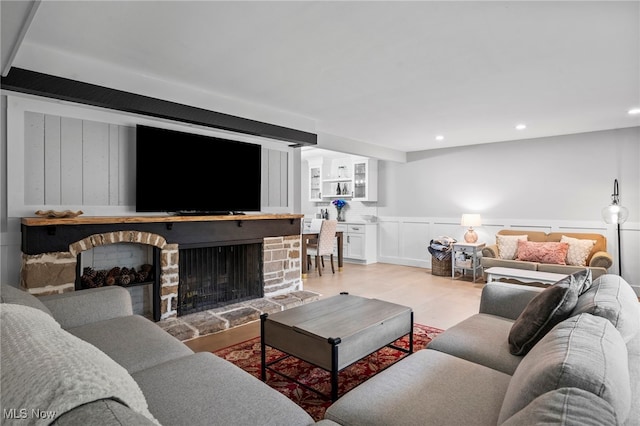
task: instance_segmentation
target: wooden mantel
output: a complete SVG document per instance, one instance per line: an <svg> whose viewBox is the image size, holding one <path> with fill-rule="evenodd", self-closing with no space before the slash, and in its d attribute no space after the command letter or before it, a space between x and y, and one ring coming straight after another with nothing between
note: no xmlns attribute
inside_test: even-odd
<svg viewBox="0 0 640 426"><path fill-rule="evenodd" d="M115 217L97 216L82 216L71 218L58 218L24 217L21 221L23 253L30 255L52 252L67 251L70 244L92 235L108 232L134 230L158 234L164 237L168 243L176 243L183 247L201 247L247 243L259 241L266 237L300 234L303 214L248 214L246 215L199 216L119 216Z"/></svg>
<svg viewBox="0 0 640 426"><path fill-rule="evenodd" d="M250 214L248 215L226 215L214 216L210 215L198 216L191 216L187 215L183 216L115 216L79 216L70 218L22 217L21 224L28 226L76 225L91 224L109 224L132 223L164 223L214 221L223 221L279 219L300 219L305 216L301 214Z"/></svg>

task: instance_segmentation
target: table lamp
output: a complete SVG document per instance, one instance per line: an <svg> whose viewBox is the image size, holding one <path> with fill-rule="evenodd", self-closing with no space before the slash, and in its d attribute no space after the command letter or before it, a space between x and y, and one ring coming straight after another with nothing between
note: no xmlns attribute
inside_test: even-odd
<svg viewBox="0 0 640 426"><path fill-rule="evenodd" d="M467 226L469 227L467 231L464 236L464 240L469 243L475 243L478 239L477 233L473 230L473 226L481 226L481 216L478 214L462 214L461 225L463 226Z"/></svg>

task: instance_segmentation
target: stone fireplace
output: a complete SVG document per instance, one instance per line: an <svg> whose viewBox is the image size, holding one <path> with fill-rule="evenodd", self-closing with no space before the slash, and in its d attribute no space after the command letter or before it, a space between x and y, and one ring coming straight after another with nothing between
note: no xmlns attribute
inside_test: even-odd
<svg viewBox="0 0 640 426"><path fill-rule="evenodd" d="M101 227L80 223L70 227L66 221L29 218L23 219L23 248L21 278L21 286L32 294L39 295L75 291L82 265L79 261L83 253L98 247L113 244L137 244L153 247L154 255L155 280L151 285L153 289L154 320L177 318L180 277L180 249L190 249L194 247L226 247L248 243L260 247L262 289L256 298L273 298L301 290L300 221L298 214L290 216L296 216L296 220L289 219L274 228L273 223L267 220L261 222L270 226L260 226L255 219L239 219L205 221L201 218L183 219L190 225L183 230L178 229L177 223L164 223L168 219L146 218L144 224L116 223ZM208 240L195 242L192 237L196 234L194 225ZM145 229L146 221L155 224L153 231ZM87 234L84 238L76 239L78 235ZM270 233L284 233L271 237ZM99 228L104 232L92 233ZM66 250L59 249L66 243ZM133 229L111 229L129 227ZM294 228L296 233L288 235Z"/></svg>

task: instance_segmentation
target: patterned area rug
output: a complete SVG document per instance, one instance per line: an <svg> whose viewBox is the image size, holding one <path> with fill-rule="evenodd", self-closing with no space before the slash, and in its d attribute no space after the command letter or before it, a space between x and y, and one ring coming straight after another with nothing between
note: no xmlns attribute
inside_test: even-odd
<svg viewBox="0 0 640 426"><path fill-rule="evenodd" d="M390 365L408 354L391 348L385 347L346 368L339 373L339 397L347 392ZM267 369L267 384L282 393L304 409L317 421L323 418L325 410L332 404L329 398L323 397L299 384L285 378ZM327 371L293 357L289 357L271 367L299 381L325 395L330 395L330 375ZM260 379L261 369L261 358L260 337L249 340L214 352L214 354L231 362ZM434 337L443 331L439 329L414 323L414 351L424 348ZM267 347L267 363L285 355L280 351ZM393 344L403 348L408 348L409 344L408 335Z"/></svg>

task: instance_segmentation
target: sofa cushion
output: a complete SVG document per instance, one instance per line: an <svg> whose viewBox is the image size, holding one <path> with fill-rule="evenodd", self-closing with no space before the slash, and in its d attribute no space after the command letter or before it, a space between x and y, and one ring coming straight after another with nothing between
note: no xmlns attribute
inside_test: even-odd
<svg viewBox="0 0 640 426"><path fill-rule="evenodd" d="M41 297L41 301L48 307L54 317L61 325L64 330L86 324L123 316L129 316L133 314L130 292L125 288L118 286L106 286L102 287L70 292Z"/></svg>
<svg viewBox="0 0 640 426"><path fill-rule="evenodd" d="M595 240L573 238L563 235L560 242L569 244L566 260L566 264L577 266L586 266L586 262L596 242Z"/></svg>
<svg viewBox="0 0 640 426"><path fill-rule="evenodd" d="M152 322L144 317L134 315L116 318L69 329L70 333L92 344L104 352L121 365L130 373L136 372L176 358L192 354L192 350Z"/></svg>
<svg viewBox="0 0 640 426"><path fill-rule="evenodd" d="M581 314L563 321L552 330L525 356L512 377L500 412L499 423L503 422L525 407L541 395L558 388L575 387L593 393L608 402L612 407L619 421L624 422L628 416L631 404L631 389L626 346L619 333L607 320L587 314Z"/></svg>
<svg viewBox="0 0 640 426"><path fill-rule="evenodd" d="M51 316L53 316L50 310L35 296L25 291L9 285L4 284L0 286L0 303L6 303L27 306L40 310Z"/></svg>
<svg viewBox="0 0 640 426"><path fill-rule="evenodd" d="M155 421L147 408L147 403L139 387L125 369L95 347L63 330L53 318L40 310L25 306L4 303L0 305L0 312L2 331L2 344L0 348L1 399L3 404L3 409L38 409L55 414L55 418L49 418L45 424L49 423L59 416L84 404L103 399L115 399L121 401L134 410Z"/></svg>
<svg viewBox="0 0 640 426"><path fill-rule="evenodd" d="M540 272L547 272L552 273L563 274L568 275L585 269L585 267L566 265L546 264L538 263L538 268L536 269ZM594 279L598 277L607 273L607 269L589 266L588 267L592 274L592 278Z"/></svg>
<svg viewBox="0 0 640 426"><path fill-rule="evenodd" d="M555 264L566 265L566 257L569 247L568 243L552 242L540 242L518 241L516 260Z"/></svg>
<svg viewBox="0 0 640 426"><path fill-rule="evenodd" d="M486 269L493 267L501 267L510 268L533 271L538 270L539 263L533 262L527 262L497 258L483 257L481 259L481 264L484 269L486 274Z"/></svg>
<svg viewBox="0 0 640 426"><path fill-rule="evenodd" d="M584 269L579 272L569 275L556 283L548 287L532 299L513 324L508 337L509 347L512 354L517 355L524 355L550 330L558 323L569 317L577 302L580 293L591 284L591 274L588 269Z"/></svg>
<svg viewBox="0 0 640 426"><path fill-rule="evenodd" d="M208 352L202 352L173 360L132 374L146 396L150 410L162 425L210 426L215 425L309 425L314 423L312 417L287 397L271 388L260 380L231 363Z"/></svg>
<svg viewBox="0 0 640 426"><path fill-rule="evenodd" d="M445 332L438 335L428 344L428 348L439 351L512 375L522 359L522 357L510 354L507 338L509 332L513 324L512 320L493 315L481 314L476 314L449 328Z"/></svg>
<svg viewBox="0 0 640 426"><path fill-rule="evenodd" d="M327 409L325 417L345 426L354 425L374 426L379 425L420 425L429 424L452 425L496 425L500 408L510 379L509 375L456 357L442 352L427 349L420 350L396 363L345 394Z"/></svg>
<svg viewBox="0 0 640 426"><path fill-rule="evenodd" d="M501 426L543 425L610 426L619 425L614 411L609 403L590 392L577 388L560 388L543 394L535 399L524 408L505 421Z"/></svg>
<svg viewBox="0 0 640 426"><path fill-rule="evenodd" d="M631 287L624 279L617 275L608 274L600 277L594 281L593 285L579 296L572 315L577 315L581 313L587 313L608 319L616 328L622 336L625 342L629 342L636 334L640 333L640 312L638 305L637 297L634 291Z"/></svg>
<svg viewBox="0 0 640 426"><path fill-rule="evenodd" d="M499 258L504 259L511 260L515 259L518 246L518 241L522 240L525 241L528 239L527 235L504 235L496 234L496 241L498 248L498 252Z"/></svg>

